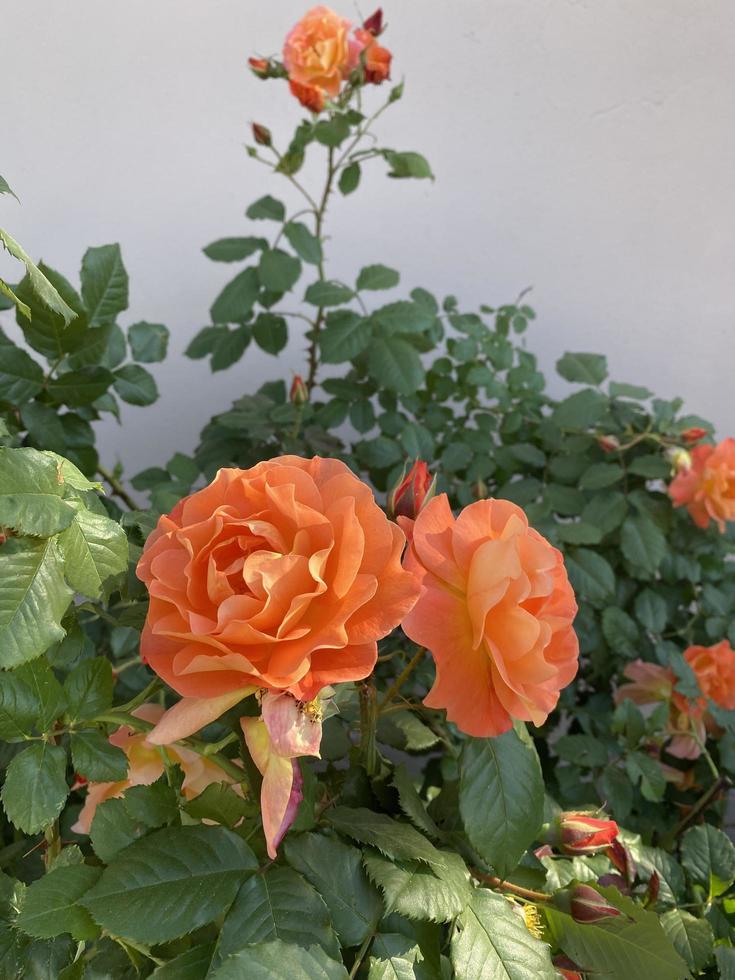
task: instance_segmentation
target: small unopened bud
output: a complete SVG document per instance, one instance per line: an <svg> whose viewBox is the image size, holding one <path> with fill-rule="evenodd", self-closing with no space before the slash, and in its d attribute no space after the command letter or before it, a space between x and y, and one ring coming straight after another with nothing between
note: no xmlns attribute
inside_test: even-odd
<svg viewBox="0 0 735 980"><path fill-rule="evenodd" d="M267 59L250 57L248 63L251 70L257 77L264 79L268 77L270 73L270 64Z"/></svg>
<svg viewBox="0 0 735 980"><path fill-rule="evenodd" d="M598 437L597 442L600 448L606 453L611 453L617 451L620 447L620 443L616 436L612 435L602 435Z"/></svg>
<svg viewBox="0 0 735 980"><path fill-rule="evenodd" d="M364 21L363 25L363 29L367 31L375 37L377 37L382 33L384 29L382 8L378 8L373 14Z"/></svg>
<svg viewBox="0 0 735 980"><path fill-rule="evenodd" d="M289 397L292 404L298 405L302 405L309 401L309 395L307 387L301 375L296 374L293 379Z"/></svg>
<svg viewBox="0 0 735 980"><path fill-rule="evenodd" d="M609 847L616 838L619 831L618 825L612 820L594 818L585 812L561 812L557 819L557 827L552 829L551 834L555 836L562 851L568 854L593 854L604 850ZM555 842L552 836L550 843Z"/></svg>
<svg viewBox="0 0 735 980"><path fill-rule="evenodd" d="M552 961L553 965L563 980L582 980L582 974L579 967L572 960L562 955L554 957Z"/></svg>
<svg viewBox="0 0 735 980"><path fill-rule="evenodd" d="M681 432L681 437L686 444L690 445L699 441L707 435L707 430L701 427L691 427Z"/></svg>
<svg viewBox="0 0 735 980"><path fill-rule="evenodd" d="M580 924L591 924L602 921L607 918L620 916L624 913L610 904L606 900L597 890L586 884L577 884L570 894L570 911L573 919Z"/></svg>
<svg viewBox="0 0 735 980"><path fill-rule="evenodd" d="M650 877L644 901L645 906L653 905L657 900L660 888L660 877L657 871L654 870Z"/></svg>
<svg viewBox="0 0 735 980"><path fill-rule="evenodd" d="M252 123L252 131L253 137L256 143L263 146L270 147L272 143L272 138L270 130L266 127L258 123Z"/></svg>
<svg viewBox="0 0 735 980"><path fill-rule="evenodd" d="M666 454L671 465L674 473L679 473L690 469L692 465L692 458L689 452L682 447L671 447L667 450Z"/></svg>
<svg viewBox="0 0 735 980"><path fill-rule="evenodd" d="M482 479L478 479L472 486L472 492L475 499L479 500L486 499L488 495L488 488L486 483Z"/></svg>
<svg viewBox="0 0 735 980"><path fill-rule="evenodd" d="M400 516L414 520L435 493L436 477L432 477L425 462L417 459L407 474L405 467L402 476L388 497L388 514L393 519Z"/></svg>
<svg viewBox="0 0 735 980"><path fill-rule="evenodd" d="M635 876L635 866L627 849L617 838L611 842L610 846L605 852L610 861L625 878L629 882L633 880Z"/></svg>

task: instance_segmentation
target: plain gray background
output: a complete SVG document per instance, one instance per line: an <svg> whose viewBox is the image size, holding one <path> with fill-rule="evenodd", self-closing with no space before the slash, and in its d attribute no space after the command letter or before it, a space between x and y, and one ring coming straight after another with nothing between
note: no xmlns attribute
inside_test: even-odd
<svg viewBox="0 0 735 980"><path fill-rule="evenodd" d="M388 181L379 163L354 197L336 203L329 218L331 275L351 280L361 265L379 260L402 270L404 291L418 285L459 296L463 305L509 302L529 284L539 317L527 340L549 374L557 357L567 349L607 353L614 379L647 384L663 396L684 395L689 410L714 419L722 436L732 433L735 125L735 6L728 0L395 0L384 5L389 28L383 42L394 51L394 79L406 78L406 94L379 129L385 145L424 152L434 168L437 183ZM260 83L247 71L247 55L277 53L286 32L308 6L304 0L4 0L3 11L0 171L22 197L22 207L2 199L0 222L31 251L76 281L85 247L119 240L131 278L131 310L124 324L140 319L165 322L173 333L168 362L154 369L163 395L156 410L125 408L123 428L107 422L101 427L106 461L122 457L129 472L192 448L207 418L267 378L288 376L303 365L303 342L297 336L280 362L251 348L241 363L211 380L206 363L186 360L181 353L193 333L208 322L207 309L234 268L208 262L200 248L217 237L249 233L243 209L266 191L292 201L283 181L248 159L243 148L252 119L266 123L283 143L301 114L283 83ZM357 6L344 0L339 12L357 21ZM0 272L13 273L4 257Z"/></svg>

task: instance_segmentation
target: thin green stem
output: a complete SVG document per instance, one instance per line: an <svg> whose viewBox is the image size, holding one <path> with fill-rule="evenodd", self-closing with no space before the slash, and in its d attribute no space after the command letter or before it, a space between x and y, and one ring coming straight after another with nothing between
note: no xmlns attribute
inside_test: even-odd
<svg viewBox="0 0 735 980"><path fill-rule="evenodd" d="M425 650L422 646L411 659L390 687L380 703L378 710L379 714L385 708L400 690L402 686L410 676L418 665L425 654Z"/></svg>
<svg viewBox="0 0 735 980"><path fill-rule="evenodd" d="M320 202L315 212L315 235L321 246L323 243L323 229L325 216L337 169L334 164L334 148L329 146L327 158L327 176ZM319 364L318 353L319 337L325 316L325 307L319 307L313 325L308 351L308 374L306 382L307 389L310 393L316 382L316 376ZM325 265L323 251L318 266L319 281L325 281Z"/></svg>
<svg viewBox="0 0 735 980"><path fill-rule="evenodd" d="M140 510L139 506L132 498L118 479L109 471L101 465L98 465L97 472L110 487L113 494L121 499L130 510Z"/></svg>
<svg viewBox="0 0 735 980"><path fill-rule="evenodd" d="M154 677L146 687L127 703L114 708L115 711L130 714L137 708L144 703L162 688L162 683L158 677Z"/></svg>
<svg viewBox="0 0 735 980"><path fill-rule="evenodd" d="M366 937L357 953L353 964L348 975L349 980L354 980L372 942L375 936L375 932L371 932Z"/></svg>

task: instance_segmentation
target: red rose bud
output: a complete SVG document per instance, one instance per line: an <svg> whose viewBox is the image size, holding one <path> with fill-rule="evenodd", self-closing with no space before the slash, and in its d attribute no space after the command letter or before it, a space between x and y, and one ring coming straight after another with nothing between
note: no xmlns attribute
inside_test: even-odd
<svg viewBox="0 0 735 980"><path fill-rule="evenodd" d="M603 886L614 886L622 895L630 895L630 889L627 881L622 875L615 873L603 874L598 879L598 883Z"/></svg>
<svg viewBox="0 0 735 980"><path fill-rule="evenodd" d="M570 894L570 910L573 920L581 924L592 924L602 921L607 918L619 916L623 914L620 910L609 904L601 894L589 885L583 884L577 884Z"/></svg>
<svg viewBox="0 0 735 980"><path fill-rule="evenodd" d="M417 460L407 474L404 466L404 473L396 486L390 494L388 500L388 512L390 517L394 519L400 516L412 519L416 518L424 506L434 494L435 490L436 477L432 478L427 465L423 460Z"/></svg>
<svg viewBox="0 0 735 980"><path fill-rule="evenodd" d="M309 394L305 383L301 375L296 374L293 379L289 395L291 403L298 405L302 405L309 401Z"/></svg>
<svg viewBox="0 0 735 980"><path fill-rule="evenodd" d="M620 447L619 439L613 435L603 435L598 437L597 441L600 448L606 453L611 453L617 451Z"/></svg>
<svg viewBox="0 0 735 980"><path fill-rule="evenodd" d="M248 63L251 70L256 76L262 79L269 77L270 71L270 63L267 59L250 57Z"/></svg>
<svg viewBox="0 0 735 980"><path fill-rule="evenodd" d="M382 8L378 8L373 14L364 21L363 25L363 29L367 31L375 37L377 37L384 31Z"/></svg>
<svg viewBox="0 0 735 980"><path fill-rule="evenodd" d="M707 435L707 430L701 427L692 427L685 430L681 433L681 438L688 444L692 444L699 441Z"/></svg>
<svg viewBox="0 0 735 980"><path fill-rule="evenodd" d="M629 882L633 880L635 876L635 869L628 851L618 839L614 839L605 854L616 868Z"/></svg>
<svg viewBox="0 0 735 980"><path fill-rule="evenodd" d="M539 847L535 849L534 854L536 858L540 860L541 858L548 857L553 857L553 851L552 847L548 844L544 844Z"/></svg>
<svg viewBox="0 0 735 980"><path fill-rule="evenodd" d="M649 906L655 903L658 897L660 886L660 875L654 870L651 875L645 897L644 904L645 906Z"/></svg>
<svg viewBox="0 0 735 980"><path fill-rule="evenodd" d="M568 854L593 854L605 849L615 840L618 834L618 826L614 821L597 819L584 813L570 812L563 812L558 816L559 830L559 843L562 851Z"/></svg>
<svg viewBox="0 0 735 980"><path fill-rule="evenodd" d="M268 147L272 145L272 138L270 130L264 126L258 123L252 123L252 132L255 142L260 145Z"/></svg>

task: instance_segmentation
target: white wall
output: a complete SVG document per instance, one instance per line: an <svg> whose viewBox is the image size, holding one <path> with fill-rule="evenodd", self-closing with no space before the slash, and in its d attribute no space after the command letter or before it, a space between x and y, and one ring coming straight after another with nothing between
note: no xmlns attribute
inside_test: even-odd
<svg viewBox="0 0 735 980"><path fill-rule="evenodd" d="M688 408L714 420L723 436L735 431L732 400L735 227L733 94L735 90L735 6L725 0L385 0L395 77L407 76L406 95L381 128L386 143L424 152L434 167L437 183L388 181L377 173L358 194L333 209L332 273L349 278L362 264L379 259L403 270L406 289L418 284L458 294L465 304L508 301L529 284L540 317L528 340L548 370L565 348L606 352L615 379L652 385L662 396L685 395ZM157 410L125 409L126 428L105 424L106 456L122 456L130 472L193 446L204 421L238 394L301 364L301 343L294 343L282 365L258 351L211 383L207 366L180 356L191 335L207 321L207 308L232 269L207 262L199 248L219 236L247 233L243 208L262 192L280 193L280 182L247 158L242 147L250 119L261 120L284 138L300 115L296 104L278 83L260 84L246 69L248 54L274 52L309 0L3 0L0 171L21 195L23 207L2 200L0 221L32 251L74 279L86 246L119 240L132 279L130 322L142 318L165 322L173 329L173 355L157 372L163 397ZM356 19L352 0L343 0L340 11Z"/></svg>

